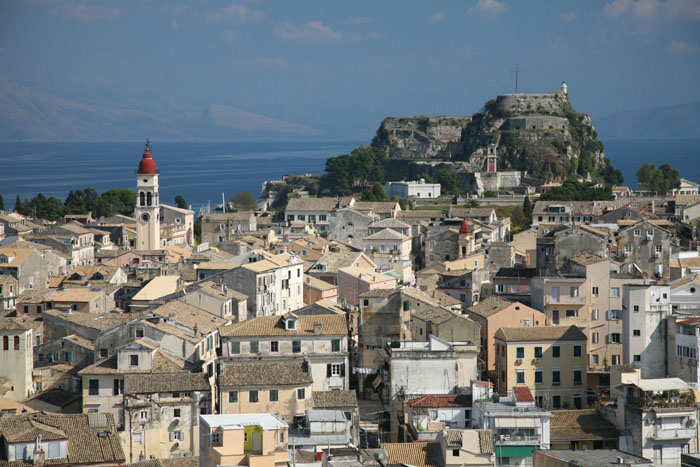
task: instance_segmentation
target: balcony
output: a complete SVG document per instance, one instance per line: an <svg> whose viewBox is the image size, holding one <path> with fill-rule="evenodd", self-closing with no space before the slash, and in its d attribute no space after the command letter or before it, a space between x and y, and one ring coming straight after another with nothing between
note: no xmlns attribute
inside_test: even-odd
<svg viewBox="0 0 700 467"><path fill-rule="evenodd" d="M547 298L547 304L554 305L554 304L569 305L586 305L586 296L584 295L575 296L565 295L556 296L548 295Z"/></svg>
<svg viewBox="0 0 700 467"><path fill-rule="evenodd" d="M656 427L653 432L650 438L660 440L685 439L692 438L695 434L695 428L688 428L666 429L660 427Z"/></svg>
<svg viewBox="0 0 700 467"><path fill-rule="evenodd" d="M512 434L500 434L495 436L494 441L495 445L540 445L540 437L536 435L516 434L510 433Z"/></svg>

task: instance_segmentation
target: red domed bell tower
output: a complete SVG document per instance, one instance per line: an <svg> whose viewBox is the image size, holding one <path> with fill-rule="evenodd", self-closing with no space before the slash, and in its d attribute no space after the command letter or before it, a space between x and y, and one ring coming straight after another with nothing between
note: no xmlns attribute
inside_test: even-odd
<svg viewBox="0 0 700 467"><path fill-rule="evenodd" d="M136 215L137 219L136 240L135 250L155 250L161 248L160 236L158 174L155 162L152 157L150 140L147 140L145 149L138 167L137 174L137 192Z"/></svg>

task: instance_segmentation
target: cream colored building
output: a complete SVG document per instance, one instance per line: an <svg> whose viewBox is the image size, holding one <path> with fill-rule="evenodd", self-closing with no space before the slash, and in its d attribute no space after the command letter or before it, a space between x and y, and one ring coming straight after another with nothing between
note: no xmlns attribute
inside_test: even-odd
<svg viewBox="0 0 700 467"><path fill-rule="evenodd" d="M568 326L523 327L519 328L501 328L495 333L496 351L496 370L498 377L496 386L499 393L505 395L513 386L527 386L533 394L538 406L549 409L572 408L583 408L586 403L586 336L576 325Z"/></svg>
<svg viewBox="0 0 700 467"><path fill-rule="evenodd" d="M218 415L200 415L200 449L199 454L201 466L240 466L263 467L286 467L289 461L288 448L288 425L277 416L267 413L260 414Z"/></svg>
<svg viewBox="0 0 700 467"><path fill-rule="evenodd" d="M0 318L0 393L13 400L23 401L33 393L32 386L33 360L33 330L12 318Z"/></svg>
<svg viewBox="0 0 700 467"><path fill-rule="evenodd" d="M283 316L263 316L221 327L219 333L221 340L221 355L219 362L231 363L238 362L274 362L307 361L314 382L313 389L319 391L349 388L348 328L345 314L330 312L326 314L303 315L297 316L291 312Z"/></svg>
<svg viewBox="0 0 700 467"><path fill-rule="evenodd" d="M313 382L311 370L307 361L301 359L287 362L233 363L222 365L218 381L220 407L219 412L225 414L273 414L291 424L297 416L303 416L306 410L312 407L312 392Z"/></svg>
<svg viewBox="0 0 700 467"><path fill-rule="evenodd" d="M172 374L128 374L124 376L124 417L125 425L120 433L120 440L128 462L133 462L153 458L161 458L197 456L199 452L199 414L211 406L211 388L204 373L174 373Z"/></svg>
<svg viewBox="0 0 700 467"><path fill-rule="evenodd" d="M490 467L495 465L495 456L493 446L492 434L490 430L484 429L448 429L439 433L437 439L441 446L446 467Z"/></svg>

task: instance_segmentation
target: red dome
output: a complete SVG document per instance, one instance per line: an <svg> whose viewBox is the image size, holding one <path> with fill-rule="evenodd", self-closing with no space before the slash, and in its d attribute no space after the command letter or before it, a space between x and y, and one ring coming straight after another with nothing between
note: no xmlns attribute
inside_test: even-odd
<svg viewBox="0 0 700 467"><path fill-rule="evenodd" d="M156 166L155 162L152 157L151 152L147 149L143 154L142 160L140 161L138 170L138 174L156 174L157 172Z"/></svg>
<svg viewBox="0 0 700 467"><path fill-rule="evenodd" d="M466 221L467 220L463 220L460 229L459 234L462 235L468 235L470 234L470 230Z"/></svg>

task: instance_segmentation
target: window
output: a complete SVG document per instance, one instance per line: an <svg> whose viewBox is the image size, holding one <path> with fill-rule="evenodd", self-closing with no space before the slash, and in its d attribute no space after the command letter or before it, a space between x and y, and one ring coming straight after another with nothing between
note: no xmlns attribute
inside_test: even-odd
<svg viewBox="0 0 700 467"><path fill-rule="evenodd" d="M634 229L634 236L641 236L641 229Z"/></svg>
<svg viewBox="0 0 700 467"><path fill-rule="evenodd" d="M516 284L512 284L510 288L510 292L514 294L518 293L518 285Z"/></svg>
<svg viewBox="0 0 700 467"><path fill-rule="evenodd" d="M565 313L567 318L572 318L577 317L578 313L578 311L576 310L566 310Z"/></svg>
<svg viewBox="0 0 700 467"><path fill-rule="evenodd" d="M108 356L108 349L106 348L100 348L99 350L99 354L100 358L107 358Z"/></svg>
<svg viewBox="0 0 700 467"><path fill-rule="evenodd" d="M305 390L304 388L300 388L298 389L297 390L297 400L304 400L305 398Z"/></svg>
<svg viewBox="0 0 700 467"><path fill-rule="evenodd" d="M184 435L183 431L179 430L177 431L170 432L170 441L180 441L184 440Z"/></svg>
<svg viewBox="0 0 700 467"><path fill-rule="evenodd" d="M138 338L144 337L144 329L140 328L137 328L135 331L135 337Z"/></svg>
<svg viewBox="0 0 700 467"><path fill-rule="evenodd" d="M573 372L573 383L574 385L578 385L582 384L582 370L580 369L574 369Z"/></svg>
<svg viewBox="0 0 700 467"><path fill-rule="evenodd" d="M535 384L542 384L543 382L543 371L540 369L535 369L534 372L534 380Z"/></svg>
<svg viewBox="0 0 700 467"><path fill-rule="evenodd" d="M229 397L228 399L229 403L237 403L238 401L238 391L229 391Z"/></svg>
<svg viewBox="0 0 700 467"><path fill-rule="evenodd" d="M524 370L516 370L516 383L519 384L524 384L525 382L525 374Z"/></svg>
<svg viewBox="0 0 700 467"><path fill-rule="evenodd" d="M64 354L64 358L66 363L72 363L72 352L70 351L66 351Z"/></svg>
<svg viewBox="0 0 700 467"><path fill-rule="evenodd" d="M593 332L591 335L592 343L594 343L594 344L599 342L599 333L597 332Z"/></svg>
<svg viewBox="0 0 700 467"><path fill-rule="evenodd" d="M178 409L174 409L173 415L175 418L179 418L181 415L181 409L177 408Z"/></svg>
<svg viewBox="0 0 700 467"><path fill-rule="evenodd" d="M3 336L3 350L7 351L8 349L9 351L9 336Z"/></svg>
<svg viewBox="0 0 700 467"><path fill-rule="evenodd" d="M576 357L581 357L582 353L582 350L581 345L574 345L573 348L573 356Z"/></svg>
<svg viewBox="0 0 700 467"><path fill-rule="evenodd" d="M458 449L453 449L452 451L452 455L455 457L459 457L460 453L460 450Z"/></svg>
<svg viewBox="0 0 700 467"><path fill-rule="evenodd" d="M13 338L14 344L14 350L20 350L20 340L19 336L14 336L14 340Z"/></svg>
<svg viewBox="0 0 700 467"><path fill-rule="evenodd" d="M234 341L235 342L231 342L231 353L234 354L239 354L240 352L240 342Z"/></svg>
<svg viewBox="0 0 700 467"><path fill-rule="evenodd" d="M574 394L573 398L574 408L579 410L582 409L582 399L581 394Z"/></svg>
<svg viewBox="0 0 700 467"><path fill-rule="evenodd" d="M342 365L340 364L330 364L330 376L341 376L342 371Z"/></svg>
<svg viewBox="0 0 700 467"><path fill-rule="evenodd" d="M133 432L133 439L134 443L139 444L141 444L143 441L143 432Z"/></svg>
<svg viewBox="0 0 700 467"><path fill-rule="evenodd" d="M220 432L216 432L212 433L212 439L211 437L212 446L222 446L222 433Z"/></svg>
<svg viewBox="0 0 700 467"><path fill-rule="evenodd" d="M249 402L252 403L257 403L258 401L258 391L256 390L250 390L249 393Z"/></svg>
<svg viewBox="0 0 700 467"><path fill-rule="evenodd" d="M615 298L619 298L620 296L620 291L619 287L612 287L611 290L611 297Z"/></svg>
<svg viewBox="0 0 700 467"><path fill-rule="evenodd" d="M612 355L612 365L620 365L620 356L618 355Z"/></svg>
<svg viewBox="0 0 700 467"><path fill-rule="evenodd" d="M599 318L599 311L598 309L594 309L593 311L592 309L592 320L598 320Z"/></svg>
<svg viewBox="0 0 700 467"><path fill-rule="evenodd" d="M295 341L292 341L292 352L295 353L300 353L301 351L301 341L297 340L293 340Z"/></svg>
<svg viewBox="0 0 700 467"><path fill-rule="evenodd" d="M99 393L99 380L97 379L90 379L89 382L89 395L98 395Z"/></svg>
<svg viewBox="0 0 700 467"><path fill-rule="evenodd" d="M517 347L516 350L516 358L520 359L524 359L525 357L525 351L524 347Z"/></svg>
<svg viewBox="0 0 700 467"><path fill-rule="evenodd" d="M552 408L555 409L560 409L561 407L561 396L559 395L553 395L552 398Z"/></svg>
<svg viewBox="0 0 700 467"><path fill-rule="evenodd" d="M656 245L655 248L655 252L658 256L659 255L662 253L663 249L662 245Z"/></svg>
<svg viewBox="0 0 700 467"><path fill-rule="evenodd" d="M130 355L130 366L138 366L139 364L139 356L137 355Z"/></svg>
<svg viewBox="0 0 700 467"><path fill-rule="evenodd" d="M579 295L579 291L578 287L570 287L570 296L573 297L578 297Z"/></svg>
<svg viewBox="0 0 700 467"><path fill-rule="evenodd" d="M613 333L609 334L609 343L621 343L621 334L619 333Z"/></svg>
<svg viewBox="0 0 700 467"><path fill-rule="evenodd" d="M113 395L117 396L123 393L123 381L119 379L115 378L113 381Z"/></svg>
<svg viewBox="0 0 700 467"><path fill-rule="evenodd" d="M363 302L363 307L368 307L369 305L369 301L368 299L364 299Z"/></svg>
<svg viewBox="0 0 700 467"><path fill-rule="evenodd" d="M540 346L534 348L534 357L537 358L542 358L542 347L538 347Z"/></svg>
<svg viewBox="0 0 700 467"><path fill-rule="evenodd" d="M285 436L284 432L280 432L280 443L284 443L285 437Z"/></svg>
<svg viewBox="0 0 700 467"><path fill-rule="evenodd" d="M552 346L552 354L553 358L559 358L560 356L560 346L556 345L554 346Z"/></svg>
<svg viewBox="0 0 700 467"><path fill-rule="evenodd" d="M259 342L257 341L251 341L250 344L250 353L259 353Z"/></svg>
<svg viewBox="0 0 700 467"><path fill-rule="evenodd" d="M271 402L275 402L279 401L279 394L277 389L271 389L269 392L269 401Z"/></svg>
<svg viewBox="0 0 700 467"><path fill-rule="evenodd" d="M140 420L148 420L148 411L146 410L142 410L140 413Z"/></svg>
<svg viewBox="0 0 700 467"><path fill-rule="evenodd" d="M633 356L634 362L641 362L641 356L637 354Z"/></svg>
<svg viewBox="0 0 700 467"><path fill-rule="evenodd" d="M591 357L591 361L593 365L598 365L599 363L599 358L598 354L593 354Z"/></svg>
<svg viewBox="0 0 700 467"><path fill-rule="evenodd" d="M496 292L499 293L505 293L505 285L503 284L496 284Z"/></svg>
<svg viewBox="0 0 700 467"><path fill-rule="evenodd" d="M598 296L599 294L599 288L597 287L592 287L592 293L594 296Z"/></svg>
<svg viewBox="0 0 700 467"><path fill-rule="evenodd" d="M639 305L633 305L633 310L634 312L638 312L639 310Z"/></svg>
<svg viewBox="0 0 700 467"><path fill-rule="evenodd" d="M560 370L558 369L553 369L552 372L552 384L557 385L561 383L560 376Z"/></svg>
<svg viewBox="0 0 700 467"><path fill-rule="evenodd" d="M608 314L607 319L610 320L619 320L623 319L623 314L622 310L610 310L606 313Z"/></svg>
<svg viewBox="0 0 700 467"><path fill-rule="evenodd" d="M634 331L633 329L633 336L638 337L642 336L641 335L641 331L639 329L635 329Z"/></svg>
<svg viewBox="0 0 700 467"><path fill-rule="evenodd" d="M627 243L624 247L624 252L626 256L629 256L631 254L632 250L632 246L628 244Z"/></svg>
<svg viewBox="0 0 700 467"><path fill-rule="evenodd" d="M335 352L339 352L340 350L340 340L338 339L334 339L331 341L332 347L332 351Z"/></svg>
<svg viewBox="0 0 700 467"><path fill-rule="evenodd" d="M47 458L56 458L60 457L60 443L58 442L52 442L48 443L48 449Z"/></svg>
<svg viewBox="0 0 700 467"><path fill-rule="evenodd" d="M271 341L270 344L270 352L278 352L279 350L279 342L277 341Z"/></svg>

